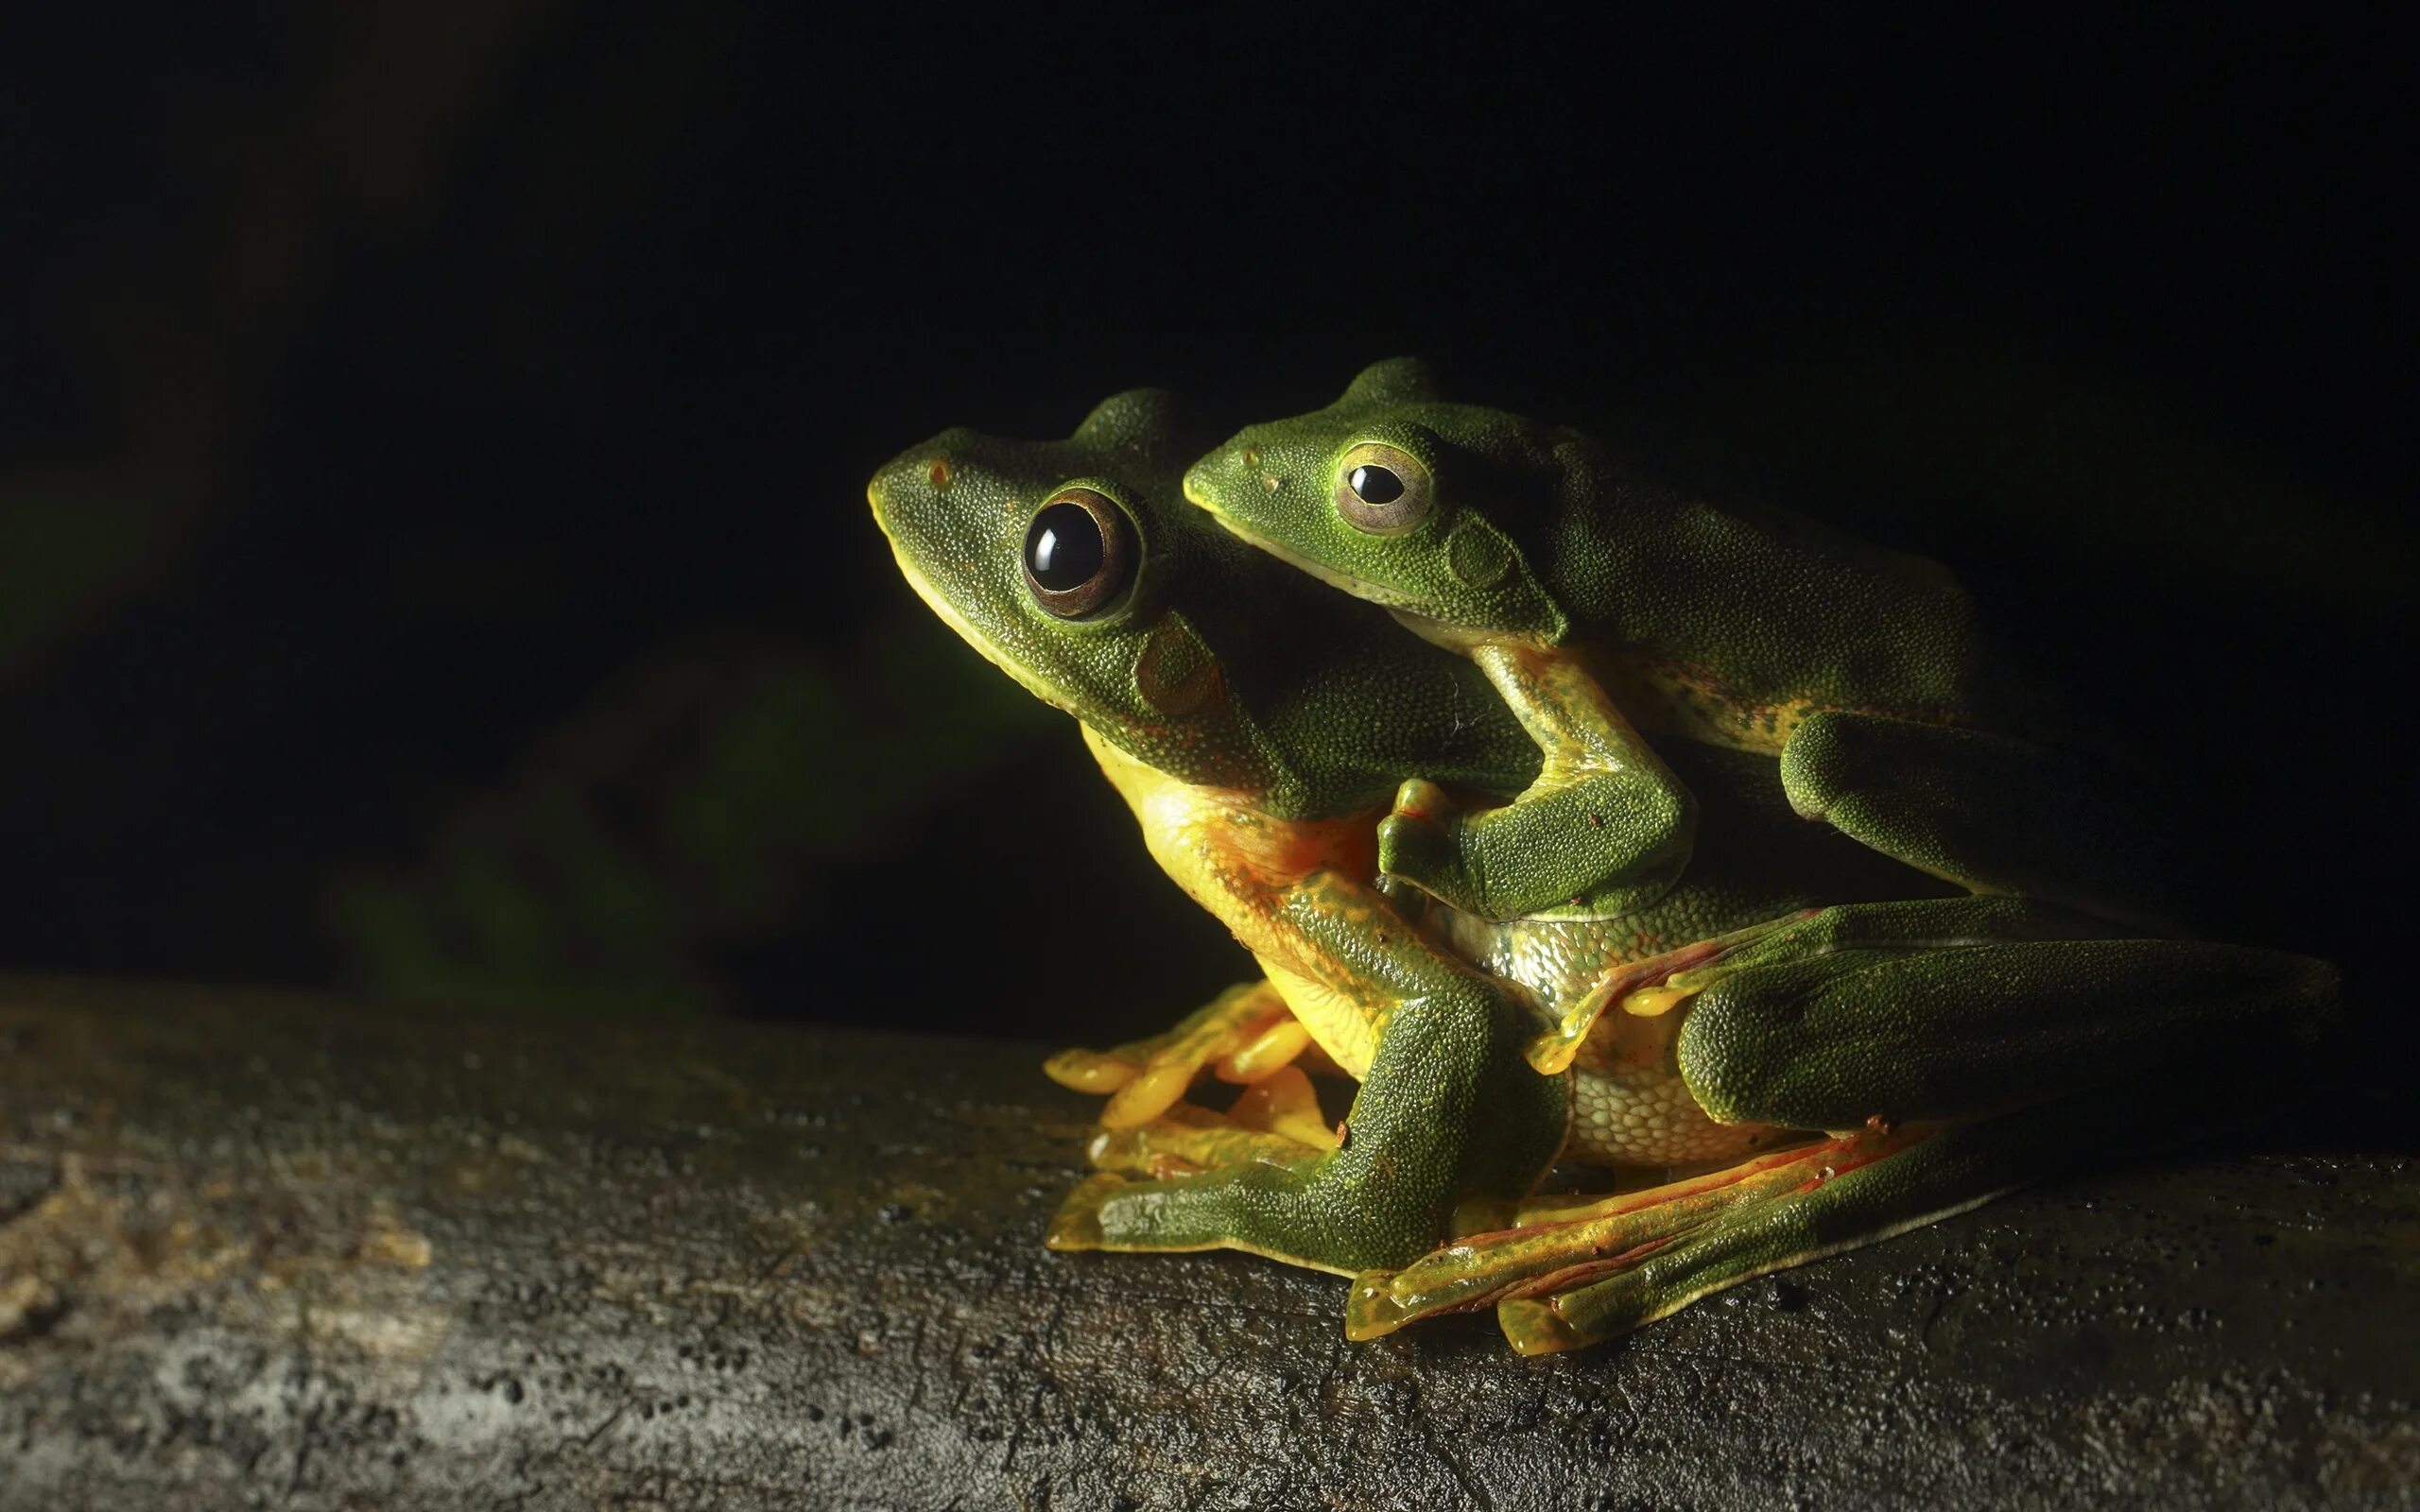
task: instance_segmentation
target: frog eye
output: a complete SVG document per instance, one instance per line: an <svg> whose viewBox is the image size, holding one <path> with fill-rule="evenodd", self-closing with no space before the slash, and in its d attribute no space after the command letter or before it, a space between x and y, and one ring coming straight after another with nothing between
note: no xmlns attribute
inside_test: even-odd
<svg viewBox="0 0 2420 1512"><path fill-rule="evenodd" d="M1063 619L1079 619L1115 599L1132 576L1136 556L1132 527L1122 510L1102 494L1088 488L1068 487L1053 494L1037 512L1025 536L1022 558L1025 577L1037 602L1048 612Z"/></svg>
<svg viewBox="0 0 2420 1512"><path fill-rule="evenodd" d="M1356 444L1345 453L1338 465L1334 495L1337 510L1348 524L1364 532L1380 535L1397 534L1412 528L1427 516L1434 503L1430 477L1425 463L1401 449L1383 442L1371 441Z"/></svg>

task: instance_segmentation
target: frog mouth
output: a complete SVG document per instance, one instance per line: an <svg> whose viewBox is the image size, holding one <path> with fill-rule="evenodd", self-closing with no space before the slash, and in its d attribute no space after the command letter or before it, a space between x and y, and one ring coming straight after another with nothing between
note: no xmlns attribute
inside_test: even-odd
<svg viewBox="0 0 2420 1512"><path fill-rule="evenodd" d="M1477 641L1505 639L1501 633L1437 616L1433 607L1409 594L1337 571L1250 528L1223 511L1195 489L1189 477L1183 488L1185 499L1210 515L1229 534L1322 583L1384 609L1416 635L1446 649L1465 653Z"/></svg>
<svg viewBox="0 0 2420 1512"><path fill-rule="evenodd" d="M1409 597L1366 580L1342 574L1244 525L1198 491L1188 476L1183 490L1185 499L1210 515L1227 532L1246 543L1330 586L1394 611L1428 619L1424 607Z"/></svg>
<svg viewBox="0 0 2420 1512"><path fill-rule="evenodd" d="M936 588L908 548L893 534L877 503L874 516L891 549L896 565L913 592L959 637L1017 684L1046 704L1073 716L1078 713L1070 703L1032 671L1009 658Z"/></svg>

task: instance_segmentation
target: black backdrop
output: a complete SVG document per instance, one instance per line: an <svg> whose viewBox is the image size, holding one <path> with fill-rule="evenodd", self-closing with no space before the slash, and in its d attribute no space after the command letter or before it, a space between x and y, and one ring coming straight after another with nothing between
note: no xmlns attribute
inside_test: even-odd
<svg viewBox="0 0 2420 1512"><path fill-rule="evenodd" d="M2385 146L2403 114L2394 48L2314 11L2211 8L2175 19L1821 27L1739 12L1688 24L1496 8L1452 24L1106 8L993 15L773 6L370 0L205 23L186 9L82 14L9 59L0 380L0 966L340 987L386 1004L567 1014L733 1013L1075 1039L1140 1031L1245 971L1245 961L1150 868L1064 721L1015 692L928 619L897 581L861 500L873 466L944 425L1060 435L1110 390L1161 383L1238 422L1322 404L1365 360L1409 351L1442 358L1470 394L1620 431L1692 481L1755 493L1953 563L2096 718L2174 759L2180 809L2206 831L2238 933L2339 955L2383 990L2405 891L2383 833L2411 805L2386 749L2399 709L2409 523L2407 257L2388 231L2409 183Z"/></svg>

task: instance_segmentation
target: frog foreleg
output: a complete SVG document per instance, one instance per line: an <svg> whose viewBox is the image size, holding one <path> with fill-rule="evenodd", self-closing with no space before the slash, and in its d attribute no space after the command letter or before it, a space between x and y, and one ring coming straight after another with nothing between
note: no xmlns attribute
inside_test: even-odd
<svg viewBox="0 0 2420 1512"><path fill-rule="evenodd" d="M1328 875L1296 887L1283 910L1283 925L1311 951L1354 971L1362 990L1382 1001L1373 1061L1333 1152L1288 1165L1237 1164L1186 1179L1114 1184L1097 1177L1072 1194L1052 1224L1048 1240L1055 1248L1167 1251L1234 1247L1341 1274L1411 1260L1448 1235L1457 1211L1474 1199L1506 1200L1525 1194L1554 1158L1568 1126L1564 1081L1537 1075L1520 1057L1520 1047L1535 1029L1534 1008L1508 988L1437 954L1357 885Z"/></svg>
<svg viewBox="0 0 2420 1512"><path fill-rule="evenodd" d="M1493 919L1529 917L1581 919L1615 917L1648 906L1670 887L1687 863L1695 830L1696 801L1636 732L1577 657L1563 648L1490 642L1469 651L1543 752L1538 779L1508 805L1464 813L1436 784L1416 779L1403 784L1379 832L1379 868L1458 908Z"/></svg>

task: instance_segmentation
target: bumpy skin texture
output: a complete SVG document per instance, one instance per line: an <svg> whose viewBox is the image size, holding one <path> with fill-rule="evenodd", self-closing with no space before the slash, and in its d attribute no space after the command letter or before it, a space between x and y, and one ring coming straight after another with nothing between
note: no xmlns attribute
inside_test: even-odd
<svg viewBox="0 0 2420 1512"><path fill-rule="evenodd" d="M1710 799L1690 875L1652 904L1616 921L1506 923L1434 909L1414 928L1371 886L1370 808L1403 770L1450 771L1483 793L1511 794L1535 774L1535 752L1504 707L1474 695L1472 664L1424 644L1171 505L1172 424L1163 397L1138 393L1109 402L1067 442L1020 444L953 431L887 467L869 492L906 575L944 620L1031 690L1083 720L1096 758L1136 812L1156 860L1255 953L1288 1005L1362 1088L1337 1149L1193 1117L1141 1130L1061 1210L1052 1241L1064 1248L1243 1248L1360 1277L1347 1329L1363 1337L1429 1313L1498 1303L1509 1336L1525 1351L1573 1347L1663 1314L1715 1288L1973 1205L2020 1178L2044 1130L2100 1128L2119 1098L2105 1090L2065 1124L2040 1111L2065 1095L2117 1087L2209 1036L2280 1044L2308 1040L2330 1022L2336 983L2325 964L2256 952L2132 938L2032 900L1924 896L1969 871L1957 787L1894 808L1892 777L1969 769L1934 726L1863 714L1808 744L1804 759L1669 741L1671 768ZM1774 1125L1836 1131L1834 1140L1578 1212L1550 1212L1426 1253L1461 1211L1523 1192L1565 1135L1576 1151L1648 1162L1736 1156L1769 1141ZM1044 612L1018 565L1027 524L1069 479L1115 500L1141 544L1120 591L1081 620ZM1459 955L1521 984L1571 1025L1571 1075L1539 1075L1520 1056L1530 999L1463 967ZM1212 1165L1179 1180L1134 1180L1150 1149L1192 1151ZM2028 756L1994 750L1983 767L2038 780ZM2024 1115L1942 1129L1898 1122L1969 1119L2021 1104ZM1885 855L1893 847L1934 864L1914 871ZM1828 808L1842 828L1803 821Z"/></svg>
<svg viewBox="0 0 2420 1512"><path fill-rule="evenodd" d="M1839 710L1927 723L1959 723L1974 716L1985 663L1970 602L1937 564L1864 545L1781 512L1719 508L1639 479L1587 437L1499 410L1445 402L1419 365L1400 360L1367 369L1334 406L1305 416L1249 427L1187 472L1185 493L1239 535L1357 595L1396 610L1424 634L1471 653L1543 747L1547 769L1540 784L1505 811L1447 816L1408 792L1382 838L1382 865L1446 902L1493 916L1609 917L1651 902L1686 863L1696 809L1629 729L1630 721L1700 740L1777 754L1809 713ZM1370 464L1409 511L1376 530L1352 507Z"/></svg>
<svg viewBox="0 0 2420 1512"><path fill-rule="evenodd" d="M1796 717L1814 707L1854 710L1938 722L1969 716L1983 689L1982 644L1971 601L1937 563L1865 545L1797 516L1693 501L1639 476L1591 438L1504 411L1446 402L1419 363L1397 359L1366 369L1334 405L1308 415L1248 427L1187 471L1185 493L1234 528L1376 603L1461 629L1547 644L1577 639L1599 644L1671 700L1656 722L1699 739L1777 753ZM1435 505L1414 527L1376 536L1354 527L1336 509L1337 464L1358 441L1385 441L1426 467ZM1478 583L1462 575L1474 559L1491 564Z"/></svg>

